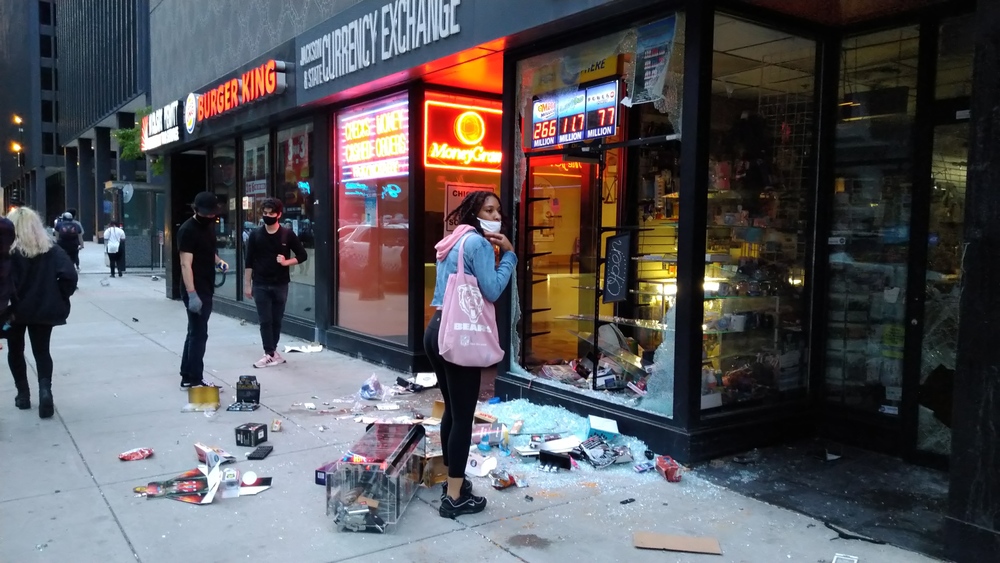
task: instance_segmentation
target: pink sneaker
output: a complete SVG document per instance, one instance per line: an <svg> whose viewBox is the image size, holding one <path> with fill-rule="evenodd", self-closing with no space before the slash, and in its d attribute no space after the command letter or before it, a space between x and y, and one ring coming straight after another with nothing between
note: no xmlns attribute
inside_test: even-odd
<svg viewBox="0 0 1000 563"><path fill-rule="evenodd" d="M273 361L273 365L281 364L286 363L286 360L281 356L279 352L275 351L272 355L271 357Z"/></svg>
<svg viewBox="0 0 1000 563"><path fill-rule="evenodd" d="M273 356L265 354L262 358L257 361L253 364L253 367L258 368L264 368L273 366L278 364L279 362L276 361Z"/></svg>

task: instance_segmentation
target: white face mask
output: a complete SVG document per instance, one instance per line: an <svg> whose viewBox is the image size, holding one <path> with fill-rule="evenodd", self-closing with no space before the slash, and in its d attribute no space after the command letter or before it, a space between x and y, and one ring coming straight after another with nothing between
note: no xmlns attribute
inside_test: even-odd
<svg viewBox="0 0 1000 563"><path fill-rule="evenodd" d="M491 233L499 233L501 229L502 223L501 221L491 221L480 218L479 219L480 224L484 232Z"/></svg>

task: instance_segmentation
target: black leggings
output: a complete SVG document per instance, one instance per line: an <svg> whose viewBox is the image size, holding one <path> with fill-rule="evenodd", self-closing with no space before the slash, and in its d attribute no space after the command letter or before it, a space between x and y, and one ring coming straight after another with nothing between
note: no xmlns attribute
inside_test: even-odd
<svg viewBox="0 0 1000 563"><path fill-rule="evenodd" d="M464 478L466 466L471 445L473 423L475 411L479 396L482 369L477 367L464 367L448 362L441 357L438 345L438 337L440 330L441 312L437 310L425 330L424 347L438 380L443 397L445 408L441 424L441 438L444 464L448 467L448 478Z"/></svg>
<svg viewBox="0 0 1000 563"><path fill-rule="evenodd" d="M51 380L53 371L53 363L50 353L50 339L53 327L49 325L20 325L14 324L7 330L8 348L8 364L15 381L27 381L27 368L24 354L25 346L25 332L30 338L32 350L36 363L37 374L39 380Z"/></svg>

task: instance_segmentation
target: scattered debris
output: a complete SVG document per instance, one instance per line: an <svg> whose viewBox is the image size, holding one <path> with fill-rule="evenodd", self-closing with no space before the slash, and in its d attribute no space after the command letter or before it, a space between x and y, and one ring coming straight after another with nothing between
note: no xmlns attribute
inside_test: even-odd
<svg viewBox="0 0 1000 563"><path fill-rule="evenodd" d="M137 323L139 322L139 319L134 317L132 318L132 322Z"/></svg>
<svg viewBox="0 0 1000 563"><path fill-rule="evenodd" d="M502 490L514 486L519 486L517 478L515 476L504 470L492 470L489 474L493 488L497 490Z"/></svg>
<svg viewBox="0 0 1000 563"><path fill-rule="evenodd" d="M180 410L183 412L212 412L217 411L220 407L220 387L213 385L193 387L188 389L188 403Z"/></svg>
<svg viewBox="0 0 1000 563"><path fill-rule="evenodd" d="M282 420L276 418L272 420L271 425L271 432L280 432L282 427Z"/></svg>
<svg viewBox="0 0 1000 563"><path fill-rule="evenodd" d="M759 449L755 449L743 455L733 457L732 461L739 464L743 465L747 465L756 463L761 460L762 455Z"/></svg>
<svg viewBox="0 0 1000 563"><path fill-rule="evenodd" d="M104 287L107 287L111 285L109 280L107 278L100 280L100 285Z"/></svg>
<svg viewBox="0 0 1000 563"><path fill-rule="evenodd" d="M859 563L859 558L856 556L847 555L837 553L834 557L831 563Z"/></svg>
<svg viewBox="0 0 1000 563"><path fill-rule="evenodd" d="M204 456L206 464L185 472L170 480L149 483L143 487L136 487L132 490L138 495L144 496L148 499L157 498L168 498L190 504L211 504L224 480L224 474L228 480L226 487L231 489L235 482L236 494L231 490L225 491L223 497L253 495L271 488L271 477L259 477L253 472L246 472L239 481L239 471L235 469L222 470L220 466L230 460L210 448L206 448L200 444L195 444L196 450L200 459Z"/></svg>
<svg viewBox="0 0 1000 563"><path fill-rule="evenodd" d="M363 384L359 392L359 396L363 399L368 400L381 400L384 396L384 390L376 375L372 374Z"/></svg>
<svg viewBox="0 0 1000 563"><path fill-rule="evenodd" d="M525 495L525 497L524 497L527 502L531 502L535 499L533 497L529 495Z"/></svg>
<svg viewBox="0 0 1000 563"><path fill-rule="evenodd" d="M399 410L401 406L397 403L391 402L384 403L380 403L376 405L376 409L380 411L392 411Z"/></svg>
<svg viewBox="0 0 1000 563"><path fill-rule="evenodd" d="M625 505L635 502L635 499L633 498L630 498L620 501L620 504Z"/></svg>
<svg viewBox="0 0 1000 563"><path fill-rule="evenodd" d="M255 447L262 443L267 442L267 425L262 423L246 423L235 427L235 438L237 446L248 447Z"/></svg>
<svg viewBox="0 0 1000 563"><path fill-rule="evenodd" d="M303 353L315 353L323 351L323 346L318 344L310 344L308 345L286 345L284 348L284 353L296 352Z"/></svg>
<svg viewBox="0 0 1000 563"><path fill-rule="evenodd" d="M660 534L651 532L641 531L633 533L633 543L636 548L643 549L722 555L722 551L717 539L704 537L679 536Z"/></svg>
<svg viewBox="0 0 1000 563"><path fill-rule="evenodd" d="M831 538L831 541L836 539L853 540L858 540L878 545L884 545L885 542L874 538L854 533L825 521L824 526L838 534L838 538Z"/></svg>
<svg viewBox="0 0 1000 563"><path fill-rule="evenodd" d="M154 452L152 448L136 448L123 452L118 456L121 461L132 461L144 459L152 456Z"/></svg>
<svg viewBox="0 0 1000 563"><path fill-rule="evenodd" d="M497 459L492 456L484 456L474 451L470 451L466 467L466 474L478 477L484 477L497 467Z"/></svg>
<svg viewBox="0 0 1000 563"><path fill-rule="evenodd" d="M154 274L151 278L151 281L160 281L160 277L155 275Z"/></svg>
<svg viewBox="0 0 1000 563"><path fill-rule="evenodd" d="M680 482L681 480L680 466L671 456L656 456L656 470L669 482Z"/></svg>

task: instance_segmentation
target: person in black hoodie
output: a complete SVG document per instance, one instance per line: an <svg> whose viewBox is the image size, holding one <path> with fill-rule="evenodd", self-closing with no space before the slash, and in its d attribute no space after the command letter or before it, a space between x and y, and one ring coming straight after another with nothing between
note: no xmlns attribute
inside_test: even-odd
<svg viewBox="0 0 1000 563"><path fill-rule="evenodd" d="M8 340L8 362L17 390L15 405L20 409L30 409L30 397L24 353L26 332L30 338L38 376L39 390L39 418L50 418L54 412L51 384L53 365L49 349L53 326L64 325L70 313L70 297L77 288L78 274L70 258L63 249L53 244L36 212L26 207L20 207L11 212L8 217L14 228L15 239L11 247L10 280L12 284L11 313L5 332Z"/></svg>

